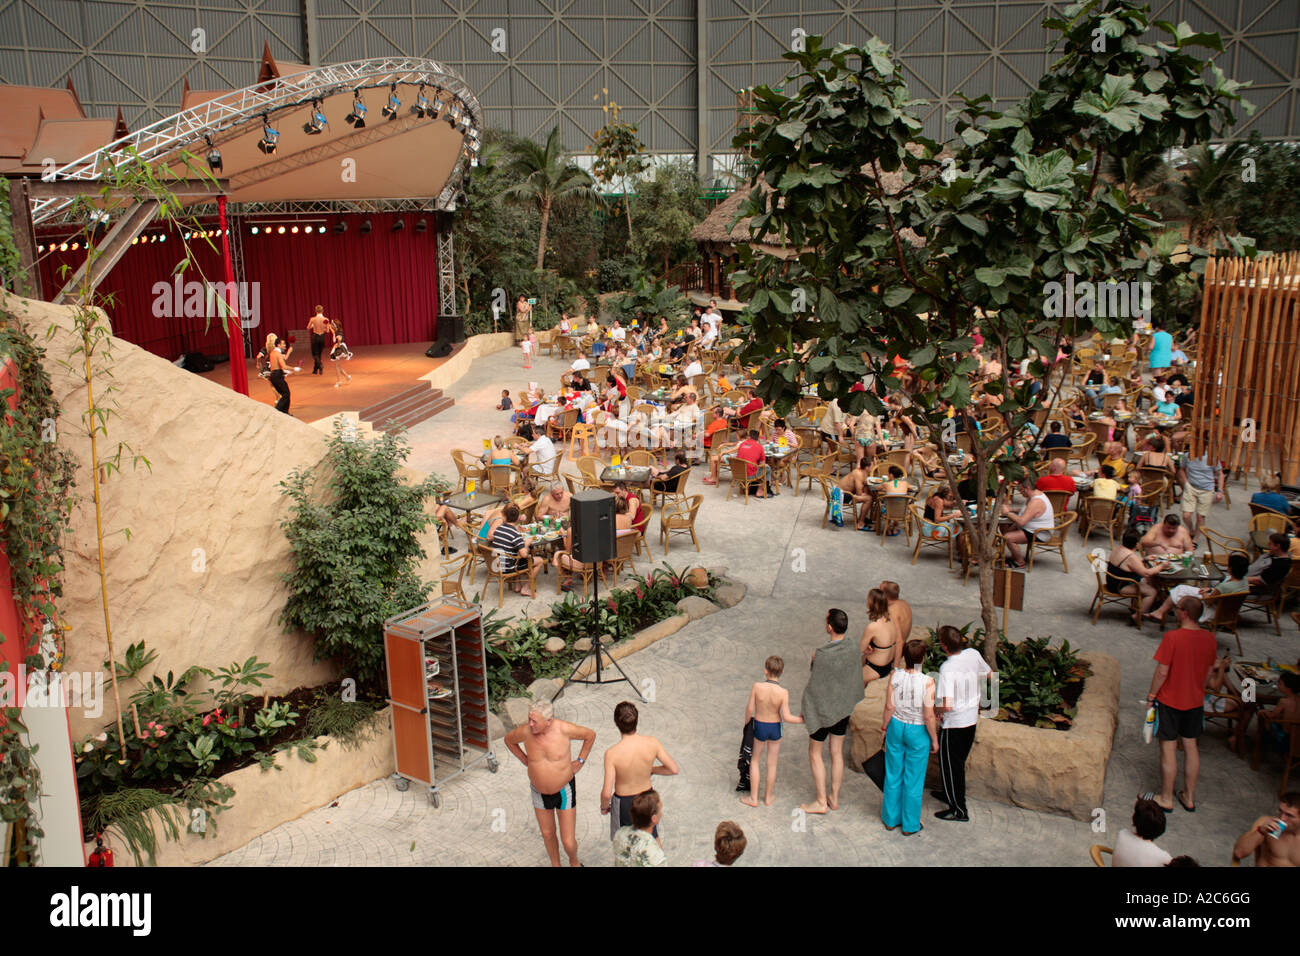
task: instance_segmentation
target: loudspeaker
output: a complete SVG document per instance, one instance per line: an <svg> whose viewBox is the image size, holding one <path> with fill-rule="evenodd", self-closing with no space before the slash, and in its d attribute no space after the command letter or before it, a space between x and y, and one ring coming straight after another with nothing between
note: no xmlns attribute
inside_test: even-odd
<svg viewBox="0 0 1300 956"><path fill-rule="evenodd" d="M615 498L611 493L595 490L586 490L572 495L570 516L572 527L573 558L586 564L613 560L616 554Z"/></svg>
<svg viewBox="0 0 1300 956"><path fill-rule="evenodd" d="M439 339L445 338L454 344L464 341L466 337L465 333L464 318L458 315L445 315L438 318Z"/></svg>
<svg viewBox="0 0 1300 956"><path fill-rule="evenodd" d="M183 367L187 370L197 373L204 373L212 371L215 366L203 353L195 352L184 353L183 360Z"/></svg>
<svg viewBox="0 0 1300 956"><path fill-rule="evenodd" d="M426 356L431 358L440 357L444 357L450 354L452 350L452 344L448 341L444 340L440 339L431 344L426 351Z"/></svg>

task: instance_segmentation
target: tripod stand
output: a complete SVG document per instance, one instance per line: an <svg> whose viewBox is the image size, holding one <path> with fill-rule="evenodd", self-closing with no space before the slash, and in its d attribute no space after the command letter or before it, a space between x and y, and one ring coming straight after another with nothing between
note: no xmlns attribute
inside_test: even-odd
<svg viewBox="0 0 1300 956"><path fill-rule="evenodd" d="M591 650L576 664L562 686L552 699L553 701L563 694L570 684L612 684L625 681L629 684L643 703L648 703L636 686L604 647L598 625L598 588L600 571L593 569L593 592L587 636L592 640ZM593 655L595 659L595 679L578 679L574 676ZM610 665L617 670L620 677L605 679L602 673L602 657L608 657Z"/></svg>

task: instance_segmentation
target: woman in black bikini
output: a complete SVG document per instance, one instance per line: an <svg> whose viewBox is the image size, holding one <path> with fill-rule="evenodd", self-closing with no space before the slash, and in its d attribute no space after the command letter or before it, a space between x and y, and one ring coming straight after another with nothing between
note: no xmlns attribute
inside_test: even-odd
<svg viewBox="0 0 1300 956"><path fill-rule="evenodd" d="M896 627L889 615L888 601L883 591L878 588L872 588L867 595L867 608L869 620L860 639L860 650L862 657L864 684L889 676L900 656L900 644Z"/></svg>
<svg viewBox="0 0 1300 956"><path fill-rule="evenodd" d="M1157 590L1147 579L1169 568L1168 562L1149 567L1136 550L1141 539L1141 534L1138 530L1131 528L1124 533L1121 544L1113 549L1107 560L1106 589L1115 593L1141 596L1140 611L1130 615L1131 626L1140 627L1141 616L1149 611L1157 596Z"/></svg>

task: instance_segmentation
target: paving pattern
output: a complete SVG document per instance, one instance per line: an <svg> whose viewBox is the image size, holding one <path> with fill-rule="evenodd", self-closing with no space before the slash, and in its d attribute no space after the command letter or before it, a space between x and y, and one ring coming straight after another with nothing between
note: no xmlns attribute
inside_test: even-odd
<svg viewBox="0 0 1300 956"><path fill-rule="evenodd" d="M655 698L641 707L641 731L657 736L681 766L681 776L655 778L666 807L661 831L669 865L685 865L712 855L712 834L719 820L735 819L746 831L749 846L738 865L1089 865L1088 846L1112 842L1120 828L1128 825L1135 793L1158 785L1156 748L1141 741L1140 720L1159 636L1150 624L1141 633L1124 625L1120 611L1104 613L1094 628L1085 612L1095 587L1086 552L1107 542L1097 537L1085 547L1073 537L1068 576L1055 556L1045 556L1028 579L1025 612L1011 615L1012 637L1048 634L1115 656L1121 664L1120 721L1104 787L1105 832L1085 822L986 801L971 801L971 824L944 823L931 817L943 805L925 796L922 832L909 838L884 830L879 821L880 794L862 774L847 772L839 810L823 817L805 816L796 807L812 798L805 730L798 724L785 728L774 807L742 807L734 790L740 730L748 690L769 653L781 654L795 712L808 670L801 664L822 641L826 607L847 609L853 638L865 624L865 594L883 577L898 581L920 627L978 619L978 592L973 581L964 588L938 551L924 552L914 566L902 537L884 540L848 529L821 529L822 496L785 492L773 501L724 501L726 488L695 486L706 497L698 522L702 551L674 542L669 557L674 566L724 566L750 590L739 606L704 618L622 662L630 677ZM497 741L501 770L493 775L482 764L441 787L441 808L432 809L421 787L399 793L387 778L358 788L214 861L212 865L543 866L548 862L533 814L525 768ZM1256 772L1229 752L1217 727L1204 739L1197 813L1173 812L1160 844L1173 854L1189 853L1205 865L1226 865L1236 836L1274 805L1280 776L1275 762ZM515 393L528 380L558 380L563 364L540 356L531 372L519 372L517 354L508 351L480 360L450 392L457 405L411 432L413 466L453 475L448 450L481 447L481 438L509 429L493 407L503 386ZM557 701L557 716L596 729L597 741L586 769L577 775L579 858L588 865L611 865L608 819L598 812L603 750L619 739L611 718L615 703L634 698L626 683L602 687L572 687ZM1280 638L1259 625L1242 629L1247 658L1296 656L1296 630L1288 618ZM1247 523L1246 492L1236 484L1237 506L1213 513L1211 525L1234 534ZM541 602L507 597L505 613L536 613L553 598L554 577L543 577ZM664 558L655 539L655 563Z"/></svg>

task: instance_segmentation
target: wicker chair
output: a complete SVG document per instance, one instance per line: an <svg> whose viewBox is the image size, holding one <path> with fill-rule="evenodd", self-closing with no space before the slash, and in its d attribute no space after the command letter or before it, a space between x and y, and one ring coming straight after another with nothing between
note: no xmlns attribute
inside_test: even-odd
<svg viewBox="0 0 1300 956"><path fill-rule="evenodd" d="M630 467L656 467L658 462L655 456L652 452L641 449L629 451L626 457L626 464Z"/></svg>
<svg viewBox="0 0 1300 956"><path fill-rule="evenodd" d="M1136 614L1140 607L1140 590L1136 589L1132 596L1111 591L1106 587L1106 570L1094 570L1097 580L1097 589L1089 609L1092 613L1092 624L1095 626L1099 613L1104 605L1111 604L1126 604L1130 610L1130 614ZM1139 617L1139 630L1141 619Z"/></svg>
<svg viewBox="0 0 1300 956"><path fill-rule="evenodd" d="M529 582L530 590L535 596L537 592L535 576L531 557L524 558L522 567L515 571L505 571L503 562L508 556L495 548L489 550L486 564L487 576L485 583L485 590L495 578L498 582L498 608L503 607L504 588L507 581L525 580Z"/></svg>
<svg viewBox="0 0 1300 956"><path fill-rule="evenodd" d="M825 454L814 454L810 457L799 461L796 466L795 471L794 491L797 495L800 483L806 478L809 483L808 491L811 493L814 480L821 477L833 479L834 473L833 464L839 453L838 447L833 447L831 451Z"/></svg>
<svg viewBox="0 0 1300 956"><path fill-rule="evenodd" d="M878 509L878 518L876 526L881 546L883 546L887 537L886 530L891 524L899 525L905 536L905 541L910 544L910 540L907 534L909 527L907 522L909 505L913 505L913 500L911 496L906 494L879 494L876 498Z"/></svg>
<svg viewBox="0 0 1300 956"><path fill-rule="evenodd" d="M955 530L953 526L953 519L946 519L940 522L930 522L925 519L923 509L914 503L909 505L909 512L917 530L917 540L913 550L912 565L916 564L920 550L924 547L938 547L947 549L949 569L953 569ZM922 533L925 524L946 528L948 533L941 537L935 537Z"/></svg>
<svg viewBox="0 0 1300 956"><path fill-rule="evenodd" d="M1028 570L1032 571L1036 552L1044 550L1057 552L1062 560L1063 572L1068 574L1068 563L1065 551L1069 528L1079 516L1073 511L1054 512L1055 522L1051 530L1050 536L1046 538L1038 537L1034 539L1033 547L1029 549L1028 558Z"/></svg>
<svg viewBox="0 0 1300 956"><path fill-rule="evenodd" d="M695 545L697 552L701 550L695 530L695 522L700 507L704 499L702 495L694 495L680 499L665 502L660 514L660 541L666 557L670 535L688 534Z"/></svg>
<svg viewBox="0 0 1300 956"><path fill-rule="evenodd" d="M1228 594L1212 594L1202 599L1205 609L1214 611L1214 616L1209 628L1213 634L1224 630L1232 634L1236 641L1239 655L1244 654L1238 631L1239 617L1243 604L1249 596L1246 591Z"/></svg>
<svg viewBox="0 0 1300 956"><path fill-rule="evenodd" d="M685 471L681 472L670 484L666 482L658 487L652 482L650 486L650 490L652 497L652 508L656 503L665 508L669 501L681 502L686 499L686 488L692 469L688 467Z"/></svg>
<svg viewBox="0 0 1300 956"><path fill-rule="evenodd" d="M1048 499L1051 504L1054 515L1060 515L1069 510L1068 505L1073 493L1068 491L1045 491L1044 494Z"/></svg>
<svg viewBox="0 0 1300 956"><path fill-rule="evenodd" d="M599 474L604 470L605 464L601 459L594 456L583 456L577 460L577 466L584 486L589 489L602 489L606 487Z"/></svg>
<svg viewBox="0 0 1300 956"><path fill-rule="evenodd" d="M451 456L458 473L458 491L465 492L467 480L473 480L480 484L486 476L486 469L477 456L468 451L461 449L452 449Z"/></svg>
<svg viewBox="0 0 1300 956"><path fill-rule="evenodd" d="M1113 547L1115 535L1123 513L1116 500L1089 496L1083 500L1080 521L1081 538L1086 542L1097 527L1107 531L1111 546Z"/></svg>

